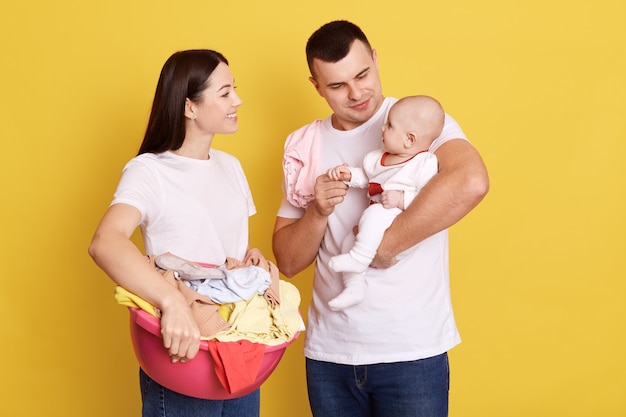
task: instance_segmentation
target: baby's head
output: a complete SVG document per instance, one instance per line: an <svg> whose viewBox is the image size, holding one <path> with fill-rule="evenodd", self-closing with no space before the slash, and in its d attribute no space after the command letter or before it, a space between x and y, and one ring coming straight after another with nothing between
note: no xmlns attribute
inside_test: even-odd
<svg viewBox="0 0 626 417"><path fill-rule="evenodd" d="M383 143L386 151L393 154L413 154L428 149L432 142L441 134L444 124L445 113L439 102L432 97L421 95L417 96L409 96L401 99L393 105L389 112L387 121L383 128Z"/></svg>

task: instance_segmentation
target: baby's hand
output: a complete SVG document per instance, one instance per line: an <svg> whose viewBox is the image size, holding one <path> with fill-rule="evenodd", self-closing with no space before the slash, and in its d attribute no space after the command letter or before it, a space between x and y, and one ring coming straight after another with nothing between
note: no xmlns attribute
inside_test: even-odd
<svg viewBox="0 0 626 417"><path fill-rule="evenodd" d="M335 167L328 170L327 174L331 180L336 181L351 181L351 173L346 163Z"/></svg>
<svg viewBox="0 0 626 417"><path fill-rule="evenodd" d="M381 202L384 208L388 209L393 208L398 208L404 211L404 191L396 190L386 190L381 193Z"/></svg>

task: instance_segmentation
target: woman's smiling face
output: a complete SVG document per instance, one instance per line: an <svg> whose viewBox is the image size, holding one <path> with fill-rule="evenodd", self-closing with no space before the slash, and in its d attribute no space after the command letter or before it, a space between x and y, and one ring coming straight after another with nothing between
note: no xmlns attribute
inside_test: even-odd
<svg viewBox="0 0 626 417"><path fill-rule="evenodd" d="M236 132L238 128L237 119L237 108L243 103L235 91L234 79L228 66L224 63L220 63L212 73L208 80L208 87L202 92L200 101L192 104L194 111L195 121L199 129L208 133L227 134Z"/></svg>

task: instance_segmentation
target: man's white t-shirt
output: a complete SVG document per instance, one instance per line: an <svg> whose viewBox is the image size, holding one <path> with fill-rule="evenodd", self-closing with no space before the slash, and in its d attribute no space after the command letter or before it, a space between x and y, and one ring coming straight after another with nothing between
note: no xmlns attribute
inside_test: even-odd
<svg viewBox="0 0 626 417"><path fill-rule="evenodd" d="M329 258L341 253L341 246L346 235L351 232L368 204L367 189L349 189L346 197L328 218L328 226L320 247L315 267L312 299L310 303L304 352L306 357L316 360L352 365L408 361L431 357L445 352L460 342L450 299L447 230L437 233L420 243L418 249L389 269L368 269L366 273L367 290L365 301L341 311L332 311L327 304L343 290L341 275L328 268ZM386 98L381 107L371 119L357 128L347 131L336 130L332 126L330 116L321 123L321 144L319 174L326 172L329 168L345 163L351 166L361 166L365 154L382 146L382 128L390 108L397 99ZM428 150L434 153L441 144L452 139L466 139L460 127L450 116L446 115L444 130ZM286 218L301 218L305 209L293 206L284 198L277 215Z"/></svg>
<svg viewBox="0 0 626 417"><path fill-rule="evenodd" d="M168 252L193 261L221 265L230 257L243 260L249 243L248 217L257 213L243 168L235 157L219 150L211 149L209 160L201 160L180 156L168 151L160 154L144 153L130 160L125 167L112 204L123 203L137 208L141 214L141 230L147 255L157 255Z"/></svg>

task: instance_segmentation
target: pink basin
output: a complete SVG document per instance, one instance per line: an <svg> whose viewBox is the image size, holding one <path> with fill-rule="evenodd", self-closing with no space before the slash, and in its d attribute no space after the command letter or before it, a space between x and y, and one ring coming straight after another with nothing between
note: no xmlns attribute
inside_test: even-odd
<svg viewBox="0 0 626 417"><path fill-rule="evenodd" d="M156 318L143 310L135 308L130 308L130 320L131 338L136 356L141 367L150 377L160 384L174 391L188 396L206 399L220 400L241 397L254 391L266 380L276 367L284 354L286 347L298 338L298 333L290 341L276 346L265 346L265 353L255 383L237 392L229 393L221 384L215 372L212 358L208 348L208 342L202 341L197 356L189 362L173 364L163 344L160 332L160 321Z"/></svg>

